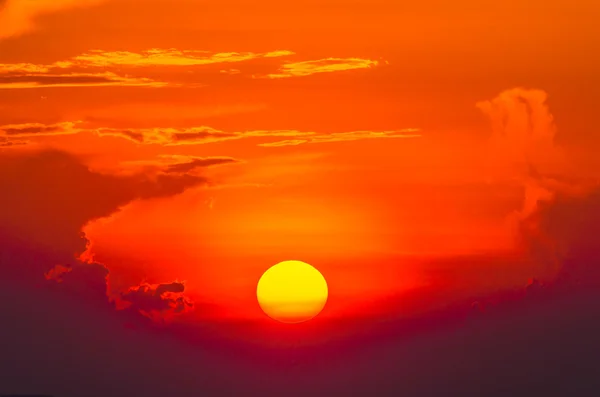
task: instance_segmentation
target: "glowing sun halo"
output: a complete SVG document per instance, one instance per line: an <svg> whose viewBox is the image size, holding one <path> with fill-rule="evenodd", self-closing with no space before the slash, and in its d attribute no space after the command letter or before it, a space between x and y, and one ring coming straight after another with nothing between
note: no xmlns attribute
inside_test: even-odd
<svg viewBox="0 0 600 397"><path fill-rule="evenodd" d="M306 263L299 261L285 261L277 264L268 269L259 280L257 287L257 296L260 307L270 317L278 321L289 323L299 323L310 319L319 314L325 305L328 295L328 287L325 279L317 269Z"/></svg>

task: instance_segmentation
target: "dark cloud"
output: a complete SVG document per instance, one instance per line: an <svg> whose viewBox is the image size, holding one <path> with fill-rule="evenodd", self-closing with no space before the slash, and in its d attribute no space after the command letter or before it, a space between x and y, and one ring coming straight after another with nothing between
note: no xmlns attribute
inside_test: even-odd
<svg viewBox="0 0 600 397"><path fill-rule="evenodd" d="M0 258L0 268L3 274L21 277L27 276L34 280L43 278L44 273L56 265L71 263L76 255L85 251L88 242L81 230L86 223L94 219L107 216L132 200L175 195L190 187L206 183L203 177L178 174L164 174L152 177L141 174L130 176L118 176L93 172L76 157L60 151L48 151L23 153L10 151L0 156L0 244L3 249ZM64 276L74 277L75 273Z"/></svg>
<svg viewBox="0 0 600 397"><path fill-rule="evenodd" d="M597 240L600 235L600 187L589 187L587 193L575 194L569 191L556 191L550 199L538 200L536 210L524 219L521 225L521 243L538 262L554 270L562 275L568 274L580 281L596 283L600 281L600 245Z"/></svg>
<svg viewBox="0 0 600 397"><path fill-rule="evenodd" d="M15 140L0 136L0 148L6 148L18 146L22 146L28 144L29 142L25 140Z"/></svg>
<svg viewBox="0 0 600 397"><path fill-rule="evenodd" d="M173 283L149 285L151 284L143 284L139 286L133 287L121 294L122 301L127 304L129 309L135 310L154 319L155 314L163 315L168 314L176 314L186 312L192 309L194 305L192 301L183 295L185 288L184 284L179 282L171 282Z"/></svg>
<svg viewBox="0 0 600 397"><path fill-rule="evenodd" d="M208 157L206 158L194 158L190 161L172 164L168 165L165 172L170 173L187 173L199 168L202 168L220 165L233 164L240 161L230 157Z"/></svg>
<svg viewBox="0 0 600 397"><path fill-rule="evenodd" d="M63 123L49 124L44 124L32 123L8 125L0 126L0 133L6 137L14 138L15 137L27 137L51 135L59 135L72 134L77 132L74 128L76 122L61 122Z"/></svg>
<svg viewBox="0 0 600 397"><path fill-rule="evenodd" d="M87 263L77 262L73 265L58 265L46 272L45 275L46 279L55 281L59 283L61 291L69 293L75 299L98 304L109 304L107 297L108 291L108 285L109 271L107 267L98 263Z"/></svg>
<svg viewBox="0 0 600 397"><path fill-rule="evenodd" d="M87 73L43 74L0 74L0 89L20 89L46 87L85 87L108 86L135 86L162 87L169 84L157 81L147 78L140 78L125 76L120 76L113 73L105 72L107 73Z"/></svg>

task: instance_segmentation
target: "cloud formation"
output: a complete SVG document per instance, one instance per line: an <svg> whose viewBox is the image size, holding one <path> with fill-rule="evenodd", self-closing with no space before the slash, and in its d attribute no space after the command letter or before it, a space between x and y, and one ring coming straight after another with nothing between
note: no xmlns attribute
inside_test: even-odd
<svg viewBox="0 0 600 397"><path fill-rule="evenodd" d="M0 126L0 136L26 136L31 137L47 135L61 135L75 133L93 133L101 137L119 137L139 144L173 146L204 144L234 140L257 138L291 138L272 142L258 144L259 146L274 147L296 145L307 143L325 143L370 139L407 138L419 137L418 129L412 128L384 131L355 131L336 133L318 133L313 131L279 130L224 131L205 126L186 128L100 128L90 129L76 126L80 122L65 122L51 125L35 124L28 124ZM199 164L201 159L197 159Z"/></svg>
<svg viewBox="0 0 600 397"><path fill-rule="evenodd" d="M287 57L296 54L288 50L280 50L268 52L216 52L197 50L160 49L156 48L139 52L94 50L49 64L19 63L0 64L0 89L16 89L46 87L63 87L128 86L151 87L179 86L183 84L172 81L164 81L138 75L151 68L154 73L175 68L188 71L192 68L214 65L235 64L255 60ZM308 76L315 74L372 68L378 65L379 61L357 58L328 58L326 59L284 63L276 73L269 73L252 76L256 78L266 78L273 79ZM239 68L219 68L213 72L221 74L234 75L243 73ZM187 82L185 86L199 86L199 84Z"/></svg>
<svg viewBox="0 0 600 397"><path fill-rule="evenodd" d="M517 171L523 175L528 175L530 165L534 166L541 172L556 172L558 166L564 166L562 154L560 148L555 144L556 128L553 117L546 103L548 94L541 90L514 88L503 92L494 99L480 102L476 105L491 121L493 134L491 140L493 159L502 165L509 165L516 167Z"/></svg>
<svg viewBox="0 0 600 397"><path fill-rule="evenodd" d="M3 7L0 3L0 39L24 34L36 29L35 21L38 16L59 11L65 9L80 7L87 7L99 4L107 0L5 0Z"/></svg>
<svg viewBox="0 0 600 397"><path fill-rule="evenodd" d="M52 87L82 87L115 86L154 87L178 86L178 83L159 81L148 77L134 76L129 73L122 74L122 68L129 69L131 73L140 68L157 67L188 67L218 64L237 63L262 58L274 58L292 55L292 51L282 50L263 53L245 52L224 52L218 53L207 51L167 49L152 49L140 52L92 50L74 57L49 64L18 63L0 64L0 89L18 89Z"/></svg>
<svg viewBox="0 0 600 397"><path fill-rule="evenodd" d="M600 183L579 177L570 170L564 152L555 142L557 127L546 103L547 95L544 91L516 88L503 92L491 101L480 102L476 105L491 119L493 133L491 144L494 165L507 168L515 181L523 186L523 204L520 210L514 214L514 219L519 247L539 265L538 271L546 277L569 274L591 282L600 282L600 251L594 237L600 233Z"/></svg>

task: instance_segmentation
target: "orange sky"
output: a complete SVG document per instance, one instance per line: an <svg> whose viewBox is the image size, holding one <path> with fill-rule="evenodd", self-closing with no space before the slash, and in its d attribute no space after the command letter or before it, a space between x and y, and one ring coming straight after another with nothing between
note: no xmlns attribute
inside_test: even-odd
<svg viewBox="0 0 600 397"><path fill-rule="evenodd" d="M269 266L286 259L304 260L320 269L330 284L331 304L323 315L348 316L352 307L428 286L442 274L457 282L457 295L522 285L530 277L547 275L538 266L441 268L426 264L426 258L515 253L515 221L529 212L528 199L538 194L529 181L528 163L543 173L598 177L600 136L588 131L597 127L595 93L600 87L600 54L589 51L600 39L597 23L600 7L595 1L506 1L493 5L472 1L425 0L410 5L390 0L309 0L298 3L239 0L179 0L176 7L166 0L42 0L35 2L3 0L0 7L0 153L25 153L51 148L74 154L94 173L122 176L143 175L154 181L173 176L202 178L203 183L177 195L124 202L121 210L89 222L83 229L91 243L88 253L110 270L110 285L114 295L145 282L152 284L185 281L186 293L197 305L205 301L220 308L211 314L253 318L259 314L254 295L257 279ZM490 277L496 270L507 274Z"/></svg>

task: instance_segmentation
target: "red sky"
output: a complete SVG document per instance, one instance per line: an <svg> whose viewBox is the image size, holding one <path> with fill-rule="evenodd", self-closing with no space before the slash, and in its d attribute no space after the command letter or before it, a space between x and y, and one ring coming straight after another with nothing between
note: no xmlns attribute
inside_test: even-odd
<svg viewBox="0 0 600 397"><path fill-rule="evenodd" d="M28 283L88 284L100 277L99 292L103 299L151 317L190 325L267 321L254 296L259 275L278 261L294 259L311 263L323 273L330 286L330 301L320 317L321 324L382 316L404 317L472 299L523 289L532 277L551 284L567 266L567 254L588 246L582 219L590 218L600 171L597 108L600 56L593 48L600 39L598 3L590 1L506 1L495 4L467 1L424 0L411 5L391 0L308 0L298 3L269 0L144 0L0 0L0 189L4 192L1 236L12 256L30 255L21 267L0 261L9 280Z"/></svg>

